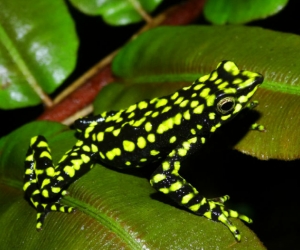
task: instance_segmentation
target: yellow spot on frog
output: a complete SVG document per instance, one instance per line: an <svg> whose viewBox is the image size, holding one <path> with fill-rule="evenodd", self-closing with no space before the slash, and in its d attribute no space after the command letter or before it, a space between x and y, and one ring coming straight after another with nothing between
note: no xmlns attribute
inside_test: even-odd
<svg viewBox="0 0 300 250"><path fill-rule="evenodd" d="M181 149L178 149L178 155L182 157L186 156L187 152L187 150L183 148L179 148Z"/></svg>
<svg viewBox="0 0 300 250"><path fill-rule="evenodd" d="M152 114L153 111L151 110L149 111L148 111L143 115L146 116L150 116L148 115Z"/></svg>
<svg viewBox="0 0 300 250"><path fill-rule="evenodd" d="M180 113L176 114L176 115L173 119L174 124L179 125L181 124L182 115L183 114Z"/></svg>
<svg viewBox="0 0 300 250"><path fill-rule="evenodd" d="M138 127L142 125L141 124L146 120L146 117L144 117L139 120L135 121L133 125L134 127Z"/></svg>
<svg viewBox="0 0 300 250"><path fill-rule="evenodd" d="M107 128L106 127L105 132L110 132L114 130L114 127L112 126Z"/></svg>
<svg viewBox="0 0 300 250"><path fill-rule="evenodd" d="M246 103L248 100L249 99L245 96L243 95L238 98L238 102L242 103Z"/></svg>
<svg viewBox="0 0 300 250"><path fill-rule="evenodd" d="M151 150L150 153L152 156L158 155L160 152L156 150Z"/></svg>
<svg viewBox="0 0 300 250"><path fill-rule="evenodd" d="M90 161L90 157L84 154L81 154L81 159L82 159L84 163L88 163Z"/></svg>
<svg viewBox="0 0 300 250"><path fill-rule="evenodd" d="M78 160L75 159L73 160L71 160L71 162L75 170L79 170L82 164L83 163L81 159L76 159Z"/></svg>
<svg viewBox="0 0 300 250"><path fill-rule="evenodd" d="M183 108L186 107L187 103L188 105L189 100L185 100L183 101L178 105Z"/></svg>
<svg viewBox="0 0 300 250"><path fill-rule="evenodd" d="M63 170L68 176L69 174L69 177L73 178L75 175L75 171L73 167L69 166L65 166Z"/></svg>
<svg viewBox="0 0 300 250"><path fill-rule="evenodd" d="M161 113L163 113L167 112L173 108L170 106L166 106L162 111Z"/></svg>
<svg viewBox="0 0 300 250"><path fill-rule="evenodd" d="M92 151L91 150L89 146L85 145L82 147L83 151L88 152Z"/></svg>
<svg viewBox="0 0 300 250"><path fill-rule="evenodd" d="M214 81L218 78L218 74L215 70L214 73L213 71L209 80L212 81Z"/></svg>
<svg viewBox="0 0 300 250"><path fill-rule="evenodd" d="M190 103L190 107L193 108L197 107L199 103L199 101L195 100Z"/></svg>
<svg viewBox="0 0 300 250"><path fill-rule="evenodd" d="M55 175L55 171L53 167L48 167L46 170L46 172L47 176L52 177Z"/></svg>
<svg viewBox="0 0 300 250"><path fill-rule="evenodd" d="M46 147L47 149L48 146L46 142L44 141L40 141L37 146L37 147L41 148L39 147Z"/></svg>
<svg viewBox="0 0 300 250"><path fill-rule="evenodd" d="M157 174L151 179L155 182L153 183L158 183L163 180L167 178L166 177L164 174Z"/></svg>
<svg viewBox="0 0 300 250"><path fill-rule="evenodd" d="M230 118L231 116L231 114L228 115L224 116L226 115L222 116L221 115L221 120L226 120Z"/></svg>
<svg viewBox="0 0 300 250"><path fill-rule="evenodd" d="M242 109L242 105L238 103L238 105L237 103L234 109L233 114L237 113L238 112Z"/></svg>
<svg viewBox="0 0 300 250"><path fill-rule="evenodd" d="M59 193L61 190L61 188L59 187L51 187L51 191L54 193Z"/></svg>
<svg viewBox="0 0 300 250"><path fill-rule="evenodd" d="M41 191L43 192L41 193L43 197L48 198L49 198L49 194L48 190L45 189ZM55 193L59 193L59 191L57 192L53 192ZM54 187L50 188L53 189L53 188ZM59 188L59 190L60 190L60 189Z"/></svg>
<svg viewBox="0 0 300 250"><path fill-rule="evenodd" d="M184 119L189 120L190 120L191 117L190 112L189 110L186 110L183 114Z"/></svg>
<svg viewBox="0 0 300 250"><path fill-rule="evenodd" d="M180 104L184 99L184 97L179 97L174 103L174 105Z"/></svg>
<svg viewBox="0 0 300 250"><path fill-rule="evenodd" d="M144 137L140 136L139 138L138 136L137 145L137 146L141 149L145 148L147 143Z"/></svg>
<svg viewBox="0 0 300 250"><path fill-rule="evenodd" d="M124 150L129 152L133 152L135 148L135 145L132 141L126 140L123 141L123 146Z"/></svg>
<svg viewBox="0 0 300 250"><path fill-rule="evenodd" d="M133 112L129 114L127 118L130 119L135 116L135 113Z"/></svg>
<svg viewBox="0 0 300 250"><path fill-rule="evenodd" d="M104 132L100 132L97 134L97 138L98 142L99 142L103 141L104 137Z"/></svg>
<svg viewBox="0 0 300 250"><path fill-rule="evenodd" d="M200 206L199 202L198 204L193 205L189 207L190 210L194 212L197 212L199 210Z"/></svg>
<svg viewBox="0 0 300 250"><path fill-rule="evenodd" d="M170 186L169 190L173 192L178 190L182 187L182 183L179 181L178 181L174 183Z"/></svg>
<svg viewBox="0 0 300 250"><path fill-rule="evenodd" d="M210 120L214 120L216 115L214 112L211 112L211 114L210 112L208 116Z"/></svg>
<svg viewBox="0 0 300 250"><path fill-rule="evenodd" d="M141 109L139 110L144 109L148 107L148 103L145 101L140 101L142 102L138 103L138 108Z"/></svg>
<svg viewBox="0 0 300 250"><path fill-rule="evenodd" d="M193 110L193 113L197 114L201 114L203 112L204 108L204 104L202 104L200 105Z"/></svg>
<svg viewBox="0 0 300 250"><path fill-rule="evenodd" d="M182 197L181 204L187 204L194 196L194 194L192 193L190 193Z"/></svg>
<svg viewBox="0 0 300 250"><path fill-rule="evenodd" d="M169 162L165 161L162 163L162 167L164 171L166 171L170 169L170 165Z"/></svg>
<svg viewBox="0 0 300 250"><path fill-rule="evenodd" d="M44 151L40 154L40 158L47 157L45 158L52 159L50 154L48 153L50 152Z"/></svg>
<svg viewBox="0 0 300 250"><path fill-rule="evenodd" d="M216 97L213 93L212 95L209 95L206 100L206 103L208 107L209 107L213 106L215 101Z"/></svg>
<svg viewBox="0 0 300 250"><path fill-rule="evenodd" d="M145 125L145 130L148 132L150 132L152 128L152 126L151 122L147 122Z"/></svg>
<svg viewBox="0 0 300 250"><path fill-rule="evenodd" d="M117 137L121 131L121 129L117 129L113 131L112 134Z"/></svg>
<svg viewBox="0 0 300 250"><path fill-rule="evenodd" d="M88 125L90 126L86 128L85 131L84 136L85 138L89 138L90 131L91 132L92 132L94 128L94 126Z"/></svg>
<svg viewBox="0 0 300 250"><path fill-rule="evenodd" d="M176 91L171 97L172 100L175 100L179 95L178 91L177 93Z"/></svg>
<svg viewBox="0 0 300 250"><path fill-rule="evenodd" d="M199 84L195 85L193 89L196 91L200 90L203 86L204 86L206 85L202 84L197 83ZM201 80L201 82L204 82L200 79L204 78L202 76L199 80ZM204 76L206 79L207 81L208 76Z"/></svg>
<svg viewBox="0 0 300 250"><path fill-rule="evenodd" d="M155 141L155 134L150 134L147 136L147 140L152 143L156 142Z"/></svg>
<svg viewBox="0 0 300 250"><path fill-rule="evenodd" d="M177 139L176 136L172 136L169 141L170 143L174 143L176 140Z"/></svg>
<svg viewBox="0 0 300 250"><path fill-rule="evenodd" d="M204 88L200 93L200 97L204 97L203 98L207 97L211 89L209 88Z"/></svg>
<svg viewBox="0 0 300 250"><path fill-rule="evenodd" d="M218 86L218 89L221 90L223 90L230 84L226 81L224 82Z"/></svg>
<svg viewBox="0 0 300 250"><path fill-rule="evenodd" d="M239 74L240 72L240 71L234 63L230 61L227 62L223 65L224 69L225 70L235 76Z"/></svg>
<svg viewBox="0 0 300 250"><path fill-rule="evenodd" d="M157 111L155 112L150 116L154 118L158 116L159 114L159 112Z"/></svg>
<svg viewBox="0 0 300 250"><path fill-rule="evenodd" d="M168 128L164 123L163 125L163 123L159 125L157 129L156 133L161 134L162 134L169 129Z"/></svg>
<svg viewBox="0 0 300 250"><path fill-rule="evenodd" d="M158 108L164 106L168 103L168 100L163 98L164 99L159 99L156 104L155 107L156 108Z"/></svg>
<svg viewBox="0 0 300 250"><path fill-rule="evenodd" d="M132 105L124 112L129 113L130 113L136 109L138 107L136 106L138 105L134 104Z"/></svg>
<svg viewBox="0 0 300 250"><path fill-rule="evenodd" d="M42 189L47 185L49 185L51 183L49 178L45 178L47 179L44 179L42 183L41 188Z"/></svg>
<svg viewBox="0 0 300 250"><path fill-rule="evenodd" d="M75 145L78 147L82 146L84 144L82 140L78 140Z"/></svg>

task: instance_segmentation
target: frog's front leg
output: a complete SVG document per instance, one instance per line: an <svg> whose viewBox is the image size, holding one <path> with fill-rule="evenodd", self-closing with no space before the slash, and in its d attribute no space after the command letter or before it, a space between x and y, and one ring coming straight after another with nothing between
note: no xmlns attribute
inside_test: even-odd
<svg viewBox="0 0 300 250"><path fill-rule="evenodd" d="M82 153L82 142L80 141L68 152L64 155L56 167L53 166L53 164L50 149L46 140L43 136L38 136L31 138L30 144L25 161L25 170L23 190L30 201L37 211L37 222L36 226L37 230L41 230L46 213L53 211L58 211L66 213L70 213L74 211L74 208L58 203L58 200L67 193L64 189L66 185L75 180L78 176L79 172L85 172L92 167L90 157L86 154Z"/></svg>
<svg viewBox="0 0 300 250"><path fill-rule="evenodd" d="M252 123L250 129L252 130L256 130L260 132L266 132L266 130L265 126L257 123L254 123L253 125ZM247 109L251 110L257 107L259 103L259 102L255 100L250 102L249 102L246 106Z"/></svg>
<svg viewBox="0 0 300 250"><path fill-rule="evenodd" d="M201 145L205 143L205 138L194 137L185 141L172 151L153 174L150 181L151 185L159 191L167 195L180 205L185 207L197 215L201 215L215 221L219 221L226 225L238 241L240 242L241 236L237 228L230 222L229 217L239 218L251 224L252 220L246 216L240 215L235 211L226 208L223 203L230 198L228 195L221 197L212 199L208 199L199 194L199 192L193 186L180 176L179 172L181 161L185 159L189 155L196 151Z"/></svg>

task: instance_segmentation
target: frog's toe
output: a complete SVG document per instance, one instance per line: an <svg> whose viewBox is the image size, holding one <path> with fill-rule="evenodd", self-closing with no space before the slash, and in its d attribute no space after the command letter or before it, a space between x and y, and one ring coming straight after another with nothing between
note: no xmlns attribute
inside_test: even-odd
<svg viewBox="0 0 300 250"><path fill-rule="evenodd" d="M214 202L217 204L222 205L226 202L226 201L230 199L230 196L228 195L224 195L224 196L207 199Z"/></svg>
<svg viewBox="0 0 300 250"><path fill-rule="evenodd" d="M221 214L218 218L218 220L227 226L228 228L232 233L238 242L239 241L241 240L241 235L239 231L236 226L234 226L228 218L229 217L225 214L227 213L225 213Z"/></svg>
<svg viewBox="0 0 300 250"><path fill-rule="evenodd" d="M76 208L68 206L55 202L51 203L46 203L40 204L39 208L41 208L42 206L43 209L37 213L37 217L36 218L37 222L36 227L37 231L41 231L44 223L44 220L46 216L48 213L53 211L55 212L72 213L76 210L74 209Z"/></svg>

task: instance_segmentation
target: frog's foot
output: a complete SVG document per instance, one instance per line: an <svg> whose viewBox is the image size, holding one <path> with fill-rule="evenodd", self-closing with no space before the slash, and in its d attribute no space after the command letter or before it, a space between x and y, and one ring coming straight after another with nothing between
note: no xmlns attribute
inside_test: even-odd
<svg viewBox="0 0 300 250"><path fill-rule="evenodd" d="M244 215L240 214L236 211L229 209L224 206L224 202L230 199L228 198L231 198L227 195L224 196L210 199L207 199L208 204L209 208L207 212L203 214L206 217L213 220L222 222L225 226L226 225L233 234L236 239L236 240L240 241L241 240L241 236L239 231L236 226L235 227L229 219L230 218L238 218L248 223L252 223L252 219Z"/></svg>
<svg viewBox="0 0 300 250"><path fill-rule="evenodd" d="M249 102L246 106L246 108L253 109L257 107L259 103L257 100L256 100Z"/></svg>
<svg viewBox="0 0 300 250"><path fill-rule="evenodd" d="M263 125L255 123L251 125L250 129L252 130L256 130L262 132L266 132L266 129Z"/></svg>
<svg viewBox="0 0 300 250"><path fill-rule="evenodd" d="M42 230L44 220L46 216L49 212L56 211L66 213L71 213L75 211L75 208L73 207L68 206L60 204L57 202L52 202L50 203L41 203L37 204L36 209L37 207L37 215L36 219L37 221L36 228L38 231Z"/></svg>
<svg viewBox="0 0 300 250"><path fill-rule="evenodd" d="M226 217L238 218L248 223L252 223L254 221L248 217L244 215L240 214L236 211L226 208L224 204L226 201L230 199L230 197L229 195L225 195L221 197L211 198L206 200L209 202L211 201L215 204L220 206L222 211L222 213L226 213Z"/></svg>

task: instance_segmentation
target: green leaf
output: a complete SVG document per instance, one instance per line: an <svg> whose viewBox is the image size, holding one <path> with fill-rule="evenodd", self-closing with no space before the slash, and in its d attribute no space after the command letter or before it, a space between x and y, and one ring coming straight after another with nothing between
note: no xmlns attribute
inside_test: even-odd
<svg viewBox="0 0 300 250"><path fill-rule="evenodd" d="M73 22L64 1L45 1L31 0L27 1L17 0L12 1L0 1L0 80L1 84L0 93L0 108L5 109L10 109L35 105L41 102L40 97L32 90L31 84L38 84L47 93L52 93L66 78L71 73L75 66L78 43Z"/></svg>
<svg viewBox="0 0 300 250"><path fill-rule="evenodd" d="M125 25L142 21L143 20L139 13L135 9L132 4L133 0L105 0L99 1L93 0L69 0L73 5L81 11L87 14L92 15L100 15L103 17L104 21L111 25ZM139 3L146 12L150 13L155 10L155 9L163 0L134 0Z"/></svg>
<svg viewBox="0 0 300 250"><path fill-rule="evenodd" d="M67 131L65 126L51 122L34 122L22 127L0 140L0 228L0 244L3 249L132 249L226 249L234 245L234 249L265 249L254 234L239 220L232 219L233 223L240 229L243 238L241 243L237 243L231 233L224 225L190 213L177 207L162 195L157 195L154 189L152 189L147 179L139 174L141 169L127 172L117 171L97 165L88 173L67 188L71 195L65 197L60 201L65 204L77 207L77 211L73 214L51 213L47 216L43 230L38 233L35 229L36 210L25 201L22 189L22 177L24 169L23 163L30 137L37 134L43 134L48 138L55 163L75 142L74 131Z"/></svg>
<svg viewBox="0 0 300 250"><path fill-rule="evenodd" d="M204 9L204 14L207 20L215 24L222 24L229 23L233 24L249 22L258 19L262 19L268 16L276 14L284 8L288 1L289 0L263 0L265 1L257 0L249 0L245 1L235 0L207 0Z"/></svg>
<svg viewBox="0 0 300 250"><path fill-rule="evenodd" d="M300 52L298 48L300 43L300 37L295 35L282 33L259 28L235 26L217 26L213 27L205 26L191 26L187 27L163 27L155 29L143 34L123 48L113 62L113 69L124 89L116 93L111 103L114 109L116 101L122 98L135 102L148 97L152 98L151 89L156 89L155 95L161 89L161 95L172 93L181 86L183 82L190 84L195 79L212 71L221 60L233 60L239 68L262 73L266 78L254 97L261 103L255 110L261 116L255 122L265 125L267 132L249 131L245 137L241 138L235 147L242 152L264 159L274 158L287 160L299 158L300 146L300 131L298 127L300 120L298 113L298 105L300 101L300 82L299 78ZM97 112L102 111L102 107L109 108L97 100L96 104ZM229 137L235 137L240 128L236 128L237 132L233 129ZM136 99L132 100L130 91L134 91ZM141 94L137 95L136 87L140 89ZM100 93L99 100L104 99ZM168 82L166 86L162 86L164 82ZM150 83L150 91L146 87Z"/></svg>

